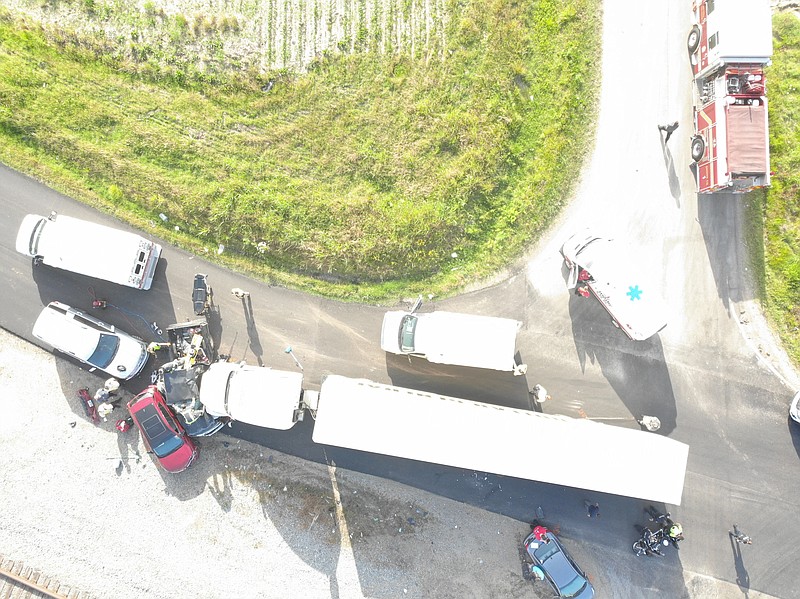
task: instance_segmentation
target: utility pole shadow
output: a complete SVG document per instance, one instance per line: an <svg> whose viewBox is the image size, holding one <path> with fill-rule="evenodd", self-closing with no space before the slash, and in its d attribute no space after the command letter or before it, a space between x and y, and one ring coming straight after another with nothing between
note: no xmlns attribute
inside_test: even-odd
<svg viewBox="0 0 800 599"><path fill-rule="evenodd" d="M261 344L254 317L252 302L249 293L246 296L241 298L245 317L249 342L249 347L256 358L259 366L264 366L262 357L263 351Z"/></svg>
<svg viewBox="0 0 800 599"><path fill-rule="evenodd" d="M680 182L674 167L674 160L670 150L669 149L663 135L659 134L665 166L666 166L667 170L670 192L672 196L675 200L678 208L681 206L680 201L681 190L680 189Z"/></svg>

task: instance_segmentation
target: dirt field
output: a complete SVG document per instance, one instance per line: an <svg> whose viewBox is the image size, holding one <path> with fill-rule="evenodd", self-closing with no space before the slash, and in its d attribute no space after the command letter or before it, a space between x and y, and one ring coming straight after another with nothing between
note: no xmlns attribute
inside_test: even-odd
<svg viewBox="0 0 800 599"><path fill-rule="evenodd" d="M0 528L0 553L96 597L138 598L211 597L537 597L533 584L524 580L517 546L527 529L525 524L384 480L300 460L220 434L203 441L199 461L183 474L170 475L159 470L134 430L117 434L113 422L124 413L119 409L96 427L86 418L76 392L82 385L96 390L104 379L33 347L0 329L0 386L4 391L4 431L0 439L0 502L4 507Z"/></svg>

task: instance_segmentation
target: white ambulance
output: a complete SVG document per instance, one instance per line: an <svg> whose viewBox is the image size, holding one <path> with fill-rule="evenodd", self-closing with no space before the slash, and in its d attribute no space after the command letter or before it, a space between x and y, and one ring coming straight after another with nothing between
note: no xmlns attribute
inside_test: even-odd
<svg viewBox="0 0 800 599"><path fill-rule="evenodd" d="M610 239L595 234L587 229L573 235L566 240L561 249L561 254L569 271L567 285L569 289L575 289L583 295L594 295L611 316L612 322L633 340L647 340L666 326L666 306L657 289L641 266L636 264L627 253Z"/></svg>

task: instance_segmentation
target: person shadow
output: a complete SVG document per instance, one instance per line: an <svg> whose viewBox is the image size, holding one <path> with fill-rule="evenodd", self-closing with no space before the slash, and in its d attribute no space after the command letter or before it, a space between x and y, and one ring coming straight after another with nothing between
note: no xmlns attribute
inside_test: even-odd
<svg viewBox="0 0 800 599"><path fill-rule="evenodd" d="M120 456L119 462L115 470L117 476L121 476L124 471L130 474L131 470L130 460L134 460L138 464L142 457L138 449L138 435L134 426L123 432L119 431L117 434L117 439Z"/></svg>
<svg viewBox="0 0 800 599"><path fill-rule="evenodd" d="M750 583L749 573L744 565L741 550L741 544L736 541L733 534L729 532L729 538L731 545L733 555L736 574L736 582L745 597L749 597Z"/></svg>
<svg viewBox="0 0 800 599"><path fill-rule="evenodd" d="M246 324L250 349L256 358L259 366L264 366L263 359L263 349L261 345L259 336L255 321L252 302L249 294L242 298L242 302Z"/></svg>
<svg viewBox="0 0 800 599"><path fill-rule="evenodd" d="M662 151L664 161L667 171L670 193L675 200L678 208L681 206L680 201L681 192L680 185L680 181L677 175L674 164L674 159L665 139L665 135L660 131L659 132Z"/></svg>

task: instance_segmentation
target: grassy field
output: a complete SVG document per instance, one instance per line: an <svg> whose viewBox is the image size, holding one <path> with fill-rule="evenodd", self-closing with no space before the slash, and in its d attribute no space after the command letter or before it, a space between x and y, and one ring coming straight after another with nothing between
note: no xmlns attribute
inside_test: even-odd
<svg viewBox="0 0 800 599"><path fill-rule="evenodd" d="M764 225L764 283L766 312L780 336L787 351L795 364L800 364L800 19L789 13L775 16L773 20L774 48L773 64L768 70L771 165L773 171L772 186L764 196L764 200L759 204Z"/></svg>
<svg viewBox="0 0 800 599"><path fill-rule="evenodd" d="M600 24L599 0L512 2L359 1L342 4L348 9L334 20L330 4L295 1L280 27L270 27L284 2L227 2L228 14L206 15L197 29L197 13L171 13L149 1L143 5L97 0L36 2L40 20L18 9L0 19L0 159L74 196L141 225L148 225L171 241L277 283L353 300L378 300L416 292L446 294L509 263L544 228L564 203L589 142L580 132L591 129L597 90ZM259 17L261 47L246 61L235 61L254 41L247 34ZM105 29L76 26L103 22Z"/></svg>

